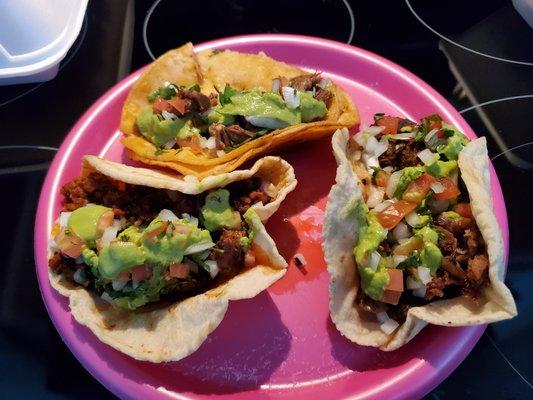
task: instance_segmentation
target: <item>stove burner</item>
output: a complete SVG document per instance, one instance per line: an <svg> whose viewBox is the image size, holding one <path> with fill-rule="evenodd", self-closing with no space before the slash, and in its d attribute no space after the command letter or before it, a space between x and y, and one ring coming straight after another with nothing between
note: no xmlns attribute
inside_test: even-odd
<svg viewBox="0 0 533 400"><path fill-rule="evenodd" d="M294 0L290 1L274 0L267 2L249 2L242 0L210 0L186 4L189 16L203 16L203 21L199 18L184 18L175 2L156 0L146 13L143 25L143 39L146 50L152 59L186 41L196 43L214 39L210 32L216 31L216 37L232 36L251 32L260 33L291 33L324 37L351 43L355 32L355 21L354 14L348 0L326 1L314 1ZM155 19L157 24L152 23L148 35L148 25ZM209 26L209 29L202 29L202 26ZM205 13L205 9L210 9L210 13Z"/></svg>
<svg viewBox="0 0 533 400"><path fill-rule="evenodd" d="M506 57L500 57L483 51L477 50L471 47L461 44L436 30L429 24L416 12L411 4L410 0L404 0L407 6L413 15L417 18L419 22L436 35L442 39L462 49L478 55L500 61L523 65L533 66L533 62L524 61ZM451 16L447 16L443 7L443 12L435 13L432 15L437 15L444 21L448 21L453 20ZM450 7L450 3L441 3L445 5L445 9L452 10L455 14L456 10L454 7ZM430 7L434 8L436 4L431 3ZM509 29L509 25L506 24L505 29Z"/></svg>
<svg viewBox="0 0 533 400"><path fill-rule="evenodd" d="M0 88L0 108L9 104L31 93L49 81L45 81L37 84L32 84L27 89L28 85L18 85L8 86ZM75 47L70 50L67 58L62 61L59 67L59 71L66 67L77 53L86 36L88 23L87 20L87 16L85 16L82 27L81 33L75 45Z"/></svg>

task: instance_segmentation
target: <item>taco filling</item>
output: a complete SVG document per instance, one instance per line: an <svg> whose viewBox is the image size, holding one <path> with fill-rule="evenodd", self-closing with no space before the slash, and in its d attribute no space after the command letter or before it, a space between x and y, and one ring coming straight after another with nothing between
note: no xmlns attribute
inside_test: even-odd
<svg viewBox="0 0 533 400"><path fill-rule="evenodd" d="M61 190L64 200L63 210L54 229L50 245L53 253L48 265L54 273L62 273L71 283L90 289L115 306L132 310L150 303L193 296L231 278L244 269L255 265L255 254L251 244L255 234L252 222L257 216L251 205L260 202L267 205L272 199L272 187L262 187L261 178L252 178L232 183L223 188L194 195L119 182L96 171L67 183Z"/></svg>
<svg viewBox="0 0 533 400"><path fill-rule="evenodd" d="M228 85L217 94L206 95L200 92L199 85L186 87L167 82L148 96L149 106L141 110L136 119L136 127L140 134L160 149L172 149L189 148L194 152L211 158L220 157L238 147L273 131L302 123L324 119L334 94L329 89L331 82L317 73L298 76L291 79L280 77L273 80L271 91L266 92L256 88L248 90L237 90Z"/></svg>
<svg viewBox="0 0 533 400"><path fill-rule="evenodd" d="M463 296L476 303L483 287L489 284L488 274L489 260L485 244L471 212L469 196L461 177L457 162L459 153L469 141L464 135L452 126L444 123L439 115L431 115L422 119L420 123L376 113L374 124L357 135L349 142L356 159L364 201L359 201L354 208L360 227L354 254L360 278L360 287L356 300L360 311L375 314L384 332L390 334L405 321L409 307L421 306L433 301Z"/></svg>

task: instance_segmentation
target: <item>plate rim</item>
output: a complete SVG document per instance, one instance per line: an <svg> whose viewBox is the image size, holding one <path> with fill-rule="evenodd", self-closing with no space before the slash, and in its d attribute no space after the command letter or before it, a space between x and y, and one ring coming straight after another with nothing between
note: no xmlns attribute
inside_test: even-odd
<svg viewBox="0 0 533 400"><path fill-rule="evenodd" d="M129 385L119 386L106 377L80 347L75 347L76 340L67 337L68 333L60 329L59 316L51 311L43 290L45 285L49 285L46 271L40 271L39 254L46 253L48 237L43 237L43 223L53 211L53 204L50 204L50 195L58 185L58 178L66 163L66 160L78 142L85 134L85 127L91 123L105 106L130 87L149 64L129 74L106 91L83 113L64 138L52 162L44 180L39 196L34 229L34 244L35 270L41 296L46 309L56 329L62 340L84 368L105 387L117 396L134 397L141 393ZM402 79L408 81L422 90L423 94L442 106L462 125L468 128L468 136L477 137L469 125L453 106L439 93L423 80L405 68L379 55L364 49L332 40L312 36L289 34L252 34L233 36L212 40L195 45L195 51L240 44L248 44L274 43L282 45L286 43L304 43L312 46L337 50L357 58L362 57L371 62L385 68ZM487 325L472 326L463 337L465 344L441 364L439 368L427 368L425 379L410 381L410 389L401 391L396 397L403 398L422 397L448 377L467 356L479 340ZM493 197L498 197L501 202L505 217L500 226L504 243L505 266L507 264L509 245L508 221L505 201L496 172L490 162L492 177L496 177L496 185L493 184ZM153 397L157 392L157 388L149 386L146 393ZM420 370L418 366L403 380ZM159 391L163 399L169 396ZM429 365L425 360L421 367ZM43 273L47 279L42 278Z"/></svg>

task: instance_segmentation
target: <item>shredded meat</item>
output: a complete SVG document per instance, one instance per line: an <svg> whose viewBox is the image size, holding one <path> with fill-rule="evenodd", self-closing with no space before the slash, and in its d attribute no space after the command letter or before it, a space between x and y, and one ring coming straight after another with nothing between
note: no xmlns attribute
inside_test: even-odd
<svg viewBox="0 0 533 400"><path fill-rule="evenodd" d="M417 156L418 152L417 145L414 139L406 141L390 141L387 150L379 156L379 162L381 167L391 166L400 169L409 166L416 166L421 164L421 160Z"/></svg>
<svg viewBox="0 0 533 400"><path fill-rule="evenodd" d="M289 82L289 86L297 90L302 91L309 91L321 81L321 76L319 72L314 74L306 74L302 75L292 78Z"/></svg>
<svg viewBox="0 0 533 400"><path fill-rule="evenodd" d="M470 259L469 259L468 263L467 276L470 281L477 284L481 284L486 277L488 270L489 262L488 258L486 254L479 254Z"/></svg>
<svg viewBox="0 0 533 400"><path fill-rule="evenodd" d="M442 273L433 277L431 281L427 285L426 293L425 298L427 300L431 300L437 297L441 298L445 295L444 291L448 286L453 285L457 285L459 282L446 271L442 271Z"/></svg>
<svg viewBox="0 0 533 400"><path fill-rule="evenodd" d="M180 90L178 93L178 97L182 99L187 99L191 100L194 105L195 110L200 111L198 112L203 112L207 110L211 107L212 102L212 98L206 95L194 90Z"/></svg>
<svg viewBox="0 0 533 400"><path fill-rule="evenodd" d="M64 211L72 211L89 203L93 203L112 208L116 218L126 218L132 223L137 225L149 222L164 208L172 210L177 215L184 213L195 214L199 208L197 197L176 192L169 194L163 190L137 185L131 185L116 181L102 174L94 172L85 177L80 177L64 185L61 192L64 197Z"/></svg>
<svg viewBox="0 0 533 400"><path fill-rule="evenodd" d="M326 89L318 88L314 97L317 100L324 102L328 108L330 107L333 96L334 96L332 92Z"/></svg>
<svg viewBox="0 0 533 400"><path fill-rule="evenodd" d="M465 229L472 225L472 219L462 217L457 219L450 218L446 218L442 213L435 219L435 224L447 230L453 234L458 235L462 234Z"/></svg>
<svg viewBox="0 0 533 400"><path fill-rule="evenodd" d="M475 225L471 228L465 230L464 237L466 241L466 245L468 252L470 256L477 254L478 248L484 245L483 239L479 231Z"/></svg>
<svg viewBox="0 0 533 400"><path fill-rule="evenodd" d="M254 204L260 202L266 204L272 200L260 187L261 185L261 178L253 178L245 181L236 182L229 185L227 187L231 194L230 198L231 206L243 214Z"/></svg>
<svg viewBox="0 0 533 400"><path fill-rule="evenodd" d="M433 227L440 233L438 243L439 247L444 254L454 254L456 250L457 246L457 240L452 233L444 228L439 226Z"/></svg>
<svg viewBox="0 0 533 400"><path fill-rule="evenodd" d="M215 256L220 272L221 277L225 278L229 278L236 275L244 266L244 261L245 253L242 245L240 239L246 236L246 231L229 230L224 229L215 247L216 250L220 250L214 252Z"/></svg>
<svg viewBox="0 0 533 400"><path fill-rule="evenodd" d="M464 271L463 270L458 264L456 260L455 260L453 256L448 255L443 257L441 267L446 271L457 278L462 279L464 279L465 275Z"/></svg>
<svg viewBox="0 0 533 400"><path fill-rule="evenodd" d="M220 124L215 123L210 125L208 129L210 135L216 137L217 147L219 149L223 149L227 147L232 147L241 144L255 136L255 133L247 130L238 125L233 125L227 126Z"/></svg>
<svg viewBox="0 0 533 400"><path fill-rule="evenodd" d="M56 273L61 273L68 270L74 269L76 265L74 259L64 256L61 253L57 252L52 255L53 256L49 259L48 264L51 270Z"/></svg>

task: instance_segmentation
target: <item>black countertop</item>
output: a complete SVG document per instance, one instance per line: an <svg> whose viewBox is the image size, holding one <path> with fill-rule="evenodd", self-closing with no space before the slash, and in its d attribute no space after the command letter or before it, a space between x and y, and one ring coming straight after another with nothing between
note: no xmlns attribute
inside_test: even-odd
<svg viewBox="0 0 533 400"><path fill-rule="evenodd" d="M90 2L80 35L62 64L58 76L47 83L0 87L0 186L7 191L0 199L6 218L0 248L3 254L0 314L0 387L5 398L113 398L72 356L53 327L42 302L35 277L33 255L33 227L37 198L49 162L69 129L87 108L107 89L127 74L179 43L187 41L198 42L238 34L276 32L314 35L351 43L391 59L415 73L438 90L459 110L478 134L487 136L490 154L499 177L507 204L510 230L510 255L507 282L517 301L519 316L512 320L491 325L466 360L441 384L428 395L426 399L487 398L521 399L533 398L532 346L529 338L533 327L533 318L527 313L533 306L533 273L531 269L533 254L526 225L532 218L533 191L529 187L533 181L533 132L528 122L533 106L533 33L508 1L465 2L379 1L367 2L322 0L308 1L301 0L258 2L235 0L183 2L161 1L103 0Z"/></svg>

